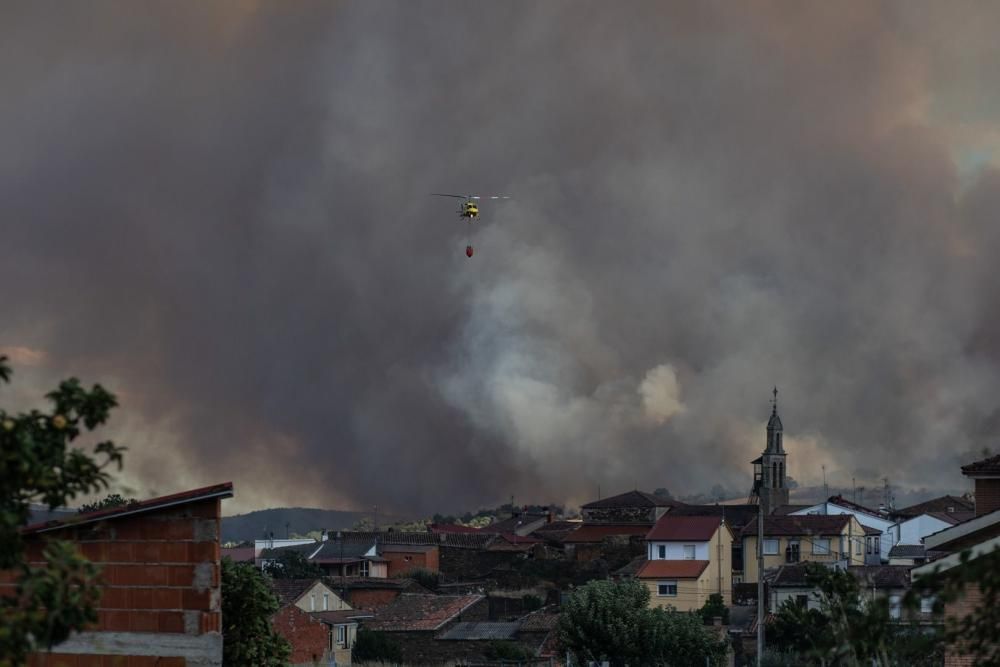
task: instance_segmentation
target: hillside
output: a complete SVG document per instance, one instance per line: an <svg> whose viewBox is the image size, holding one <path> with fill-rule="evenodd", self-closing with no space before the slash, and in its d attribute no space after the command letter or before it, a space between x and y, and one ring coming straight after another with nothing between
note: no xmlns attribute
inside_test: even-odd
<svg viewBox="0 0 1000 667"><path fill-rule="evenodd" d="M303 535L311 531L326 529L348 529L367 514L358 512L309 508L272 508L222 518L222 542L239 541L248 541L264 537L265 533L273 532L275 538L284 538L288 534L298 534Z"/></svg>

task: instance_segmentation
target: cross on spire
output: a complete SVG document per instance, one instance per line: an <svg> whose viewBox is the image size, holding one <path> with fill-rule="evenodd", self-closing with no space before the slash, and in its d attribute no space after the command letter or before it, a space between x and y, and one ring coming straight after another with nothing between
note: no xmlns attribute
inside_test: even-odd
<svg viewBox="0 0 1000 667"><path fill-rule="evenodd" d="M772 410L772 414L776 414L777 400L778 390L776 386L773 389Z"/></svg>

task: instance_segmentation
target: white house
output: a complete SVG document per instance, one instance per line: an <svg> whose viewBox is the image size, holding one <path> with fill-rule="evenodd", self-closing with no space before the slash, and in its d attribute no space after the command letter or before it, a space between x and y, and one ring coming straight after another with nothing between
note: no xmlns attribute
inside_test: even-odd
<svg viewBox="0 0 1000 667"><path fill-rule="evenodd" d="M908 519L904 519L893 525L891 529L894 535L895 544L912 545L919 545L923 543L923 538L961 523L963 519L967 518L967 514L958 515L954 513L938 512L926 512Z"/></svg>
<svg viewBox="0 0 1000 667"><path fill-rule="evenodd" d="M796 515L831 515L848 514L853 515L861 525L879 531L880 535L874 535L866 537L866 562L873 564L880 562L888 562L889 552L896 542L894 529L895 522L886 516L881 515L878 511L848 501L840 496L833 496L826 501L812 506L796 510L789 514Z"/></svg>

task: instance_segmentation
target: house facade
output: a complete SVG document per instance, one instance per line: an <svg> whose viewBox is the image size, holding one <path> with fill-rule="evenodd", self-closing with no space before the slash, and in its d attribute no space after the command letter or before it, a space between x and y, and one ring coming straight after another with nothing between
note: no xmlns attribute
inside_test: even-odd
<svg viewBox="0 0 1000 667"><path fill-rule="evenodd" d="M792 511L791 515L830 515L849 514L855 517L861 525L876 530L878 534L868 531L871 536L865 546L865 553L867 557L867 565L877 565L888 560L889 551L898 541L895 529L896 523L888 514L880 514L877 510L868 508L849 501L840 496L834 496L822 503Z"/></svg>
<svg viewBox="0 0 1000 667"><path fill-rule="evenodd" d="M764 517L763 563L765 570L806 561L826 563L840 562L846 565L864 565L866 545L870 544L864 528L852 514L836 515L775 515ZM742 530L743 552L743 569L741 573L743 583L758 582L757 551L757 523L749 523Z"/></svg>
<svg viewBox="0 0 1000 667"><path fill-rule="evenodd" d="M732 532L720 517L708 516L674 516L667 514L660 519L646 536L646 564L640 567L636 575L650 590L653 606L672 606L680 610L699 609L712 593L721 594L726 605L732 602Z"/></svg>

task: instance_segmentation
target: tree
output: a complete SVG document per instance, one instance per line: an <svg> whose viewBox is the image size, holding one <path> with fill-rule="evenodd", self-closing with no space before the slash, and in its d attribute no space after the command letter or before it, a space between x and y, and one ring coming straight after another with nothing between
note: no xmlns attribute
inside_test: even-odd
<svg viewBox="0 0 1000 667"><path fill-rule="evenodd" d="M326 574L317 564L308 561L304 555L300 552L289 549L284 549L274 562L269 562L264 568L265 573L276 579L302 579L321 578Z"/></svg>
<svg viewBox="0 0 1000 667"><path fill-rule="evenodd" d="M914 609L920 604L921 598L934 597L936 610L941 611L945 604L955 602L963 597L972 589L978 590L978 596L972 609L964 615L949 615L945 617L945 640L956 647L957 652L970 655L977 661L973 664L993 665L1000 664L1000 571L1000 547L973 559L970 550L960 553L960 564L946 571L939 571L917 579L905 602L910 609Z"/></svg>
<svg viewBox="0 0 1000 667"><path fill-rule="evenodd" d="M262 667L280 667L285 665L292 649L287 641L273 630L269 619L279 610L278 600L269 587L264 576L251 563L235 563L227 557L222 559L223 665L238 667L252 665Z"/></svg>
<svg viewBox="0 0 1000 667"><path fill-rule="evenodd" d="M402 663L402 649L397 642L384 633L360 628L357 632L355 643L352 650L352 661L361 663L372 662Z"/></svg>
<svg viewBox="0 0 1000 667"><path fill-rule="evenodd" d="M869 598L863 595L858 579L850 572L808 562L806 579L809 584L817 589L819 609L808 609L789 600L782 605L768 629L769 645L810 664L851 667L876 664L885 667L892 665L932 665L940 662L940 638L932 629L915 627L892 620L886 597Z"/></svg>
<svg viewBox="0 0 1000 667"><path fill-rule="evenodd" d="M133 498L125 498L118 493L114 493L107 496L101 500L96 502L82 505L79 509L79 513L87 513L129 505L136 504L138 501Z"/></svg>
<svg viewBox="0 0 1000 667"><path fill-rule="evenodd" d="M707 658L711 664L720 664L727 652L727 645L694 614L647 608L650 595L648 589L638 581L632 580L627 582L593 581L577 589L563 607L559 625L560 643L581 662L607 661L614 665L655 665L668 664L673 667L702 666Z"/></svg>
<svg viewBox="0 0 1000 667"><path fill-rule="evenodd" d="M714 618L721 618L724 625L729 625L729 609L725 604L722 595L717 593L712 593L699 612L700 616L705 624L712 624Z"/></svg>
<svg viewBox="0 0 1000 667"><path fill-rule="evenodd" d="M74 378L62 382L57 389L45 395L50 404L48 411L35 410L13 414L0 409L0 569L15 572L17 595L0 597L0 666L24 664L28 652L53 646L97 619L96 608L100 595L97 583L99 569L77 553L71 544L51 539L44 546L45 567L33 568L27 564L25 538L20 529L28 523L31 503L39 502L53 509L64 506L75 497L107 489L110 479L109 466L121 467L124 449L108 441L97 443L91 455L72 445L80 436L93 431L106 422L116 402L116 398L98 384L87 390ZM0 357L0 382L9 382L11 373L6 357Z"/></svg>

